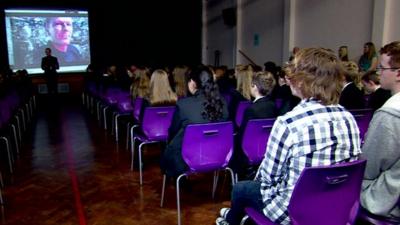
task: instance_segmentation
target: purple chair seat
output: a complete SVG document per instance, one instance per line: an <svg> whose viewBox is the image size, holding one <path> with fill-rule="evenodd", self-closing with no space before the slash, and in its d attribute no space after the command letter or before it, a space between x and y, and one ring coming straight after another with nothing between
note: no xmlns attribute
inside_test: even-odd
<svg viewBox="0 0 400 225"><path fill-rule="evenodd" d="M293 225L325 225L354 224L359 208L359 201L362 181L366 163L365 159L352 162L338 164L330 166L308 167L303 170L294 188L289 204L288 209L290 218ZM246 208L245 210L250 218L258 224L275 224L270 222L268 218L262 219L262 214L253 209Z"/></svg>

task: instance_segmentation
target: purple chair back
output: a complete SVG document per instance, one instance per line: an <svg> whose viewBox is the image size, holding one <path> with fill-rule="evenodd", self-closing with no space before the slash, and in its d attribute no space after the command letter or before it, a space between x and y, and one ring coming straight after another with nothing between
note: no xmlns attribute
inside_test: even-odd
<svg viewBox="0 0 400 225"><path fill-rule="evenodd" d="M139 121L140 119L140 115L143 102L143 98L138 97L134 100L133 109L133 116L136 121Z"/></svg>
<svg viewBox="0 0 400 225"><path fill-rule="evenodd" d="M276 98L275 101L275 107L276 109L280 109L281 108L283 103L283 99L281 98Z"/></svg>
<svg viewBox="0 0 400 225"><path fill-rule="evenodd" d="M241 101L241 103L240 101L236 110L235 123L237 127L240 127L241 124L243 119L244 112L251 104L251 102L249 101Z"/></svg>
<svg viewBox="0 0 400 225"><path fill-rule="evenodd" d="M355 110L349 110L353 115L356 121L360 131L360 138L363 143L364 137L368 129L370 121L371 121L373 114L373 110L371 109L359 109Z"/></svg>
<svg viewBox="0 0 400 225"><path fill-rule="evenodd" d="M173 116L175 110L175 106L170 106L166 107L149 107L145 108L143 117L143 121L141 126L143 132L149 141L163 141L167 140L168 136L168 130L171 124Z"/></svg>
<svg viewBox="0 0 400 225"><path fill-rule="evenodd" d="M312 167L305 168L298 180L291 197L288 208L290 218L293 225L323 225L354 224L359 207L359 201L362 181L366 163L366 160L359 160L354 162L338 164L330 166ZM251 208L246 208L245 211L257 224L274 224L266 217L261 213Z"/></svg>
<svg viewBox="0 0 400 225"><path fill-rule="evenodd" d="M366 95L368 94L364 95L364 99L365 105L366 107L370 107L370 100L371 94Z"/></svg>
<svg viewBox="0 0 400 225"><path fill-rule="evenodd" d="M2 127L10 121L12 117L12 101L11 97L7 96L1 100L0 101L0 117L1 117L0 121L1 125L0 128Z"/></svg>
<svg viewBox="0 0 400 225"><path fill-rule="evenodd" d="M268 139L273 125L275 121L275 118L271 118L269 119L257 119L249 120L247 124L243 135L242 144L242 148L249 161L250 165L255 165L259 164L262 160L264 156Z"/></svg>
<svg viewBox="0 0 400 225"><path fill-rule="evenodd" d="M114 87L111 87L107 88L104 98L107 103L110 104L116 104L120 95L121 91L119 88Z"/></svg>
<svg viewBox="0 0 400 225"><path fill-rule="evenodd" d="M128 94L130 93L122 92L121 92L118 98L117 108L120 113L124 113L133 112L133 106L131 98L132 97Z"/></svg>
<svg viewBox="0 0 400 225"><path fill-rule="evenodd" d="M5 118L6 120L5 115L6 117L5 113L6 107L5 101L4 99L0 99L0 131L3 127L3 125L6 121Z"/></svg>
<svg viewBox="0 0 400 225"><path fill-rule="evenodd" d="M366 160L358 160L358 161L322 167L309 167L304 169L294 189L288 208L293 225L318 225L322 224L326 225L353 224L357 215L359 207L359 201L362 181L366 164Z"/></svg>
<svg viewBox="0 0 400 225"><path fill-rule="evenodd" d="M224 98L227 105L228 107L230 105L231 101L231 97L230 93L223 93L220 95Z"/></svg>
<svg viewBox="0 0 400 225"><path fill-rule="evenodd" d="M182 147L182 157L189 167L191 172L205 172L225 168L231 157L233 149L233 125L231 121L226 122L213 123L199 124L191 124L186 127L184 133Z"/></svg>

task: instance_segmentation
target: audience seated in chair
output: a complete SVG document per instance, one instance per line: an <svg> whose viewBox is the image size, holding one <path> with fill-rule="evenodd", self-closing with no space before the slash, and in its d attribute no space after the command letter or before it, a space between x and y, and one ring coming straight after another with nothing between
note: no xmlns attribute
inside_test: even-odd
<svg viewBox="0 0 400 225"><path fill-rule="evenodd" d="M285 71L281 69L277 73L277 84L274 89L271 95L272 95L273 100L274 98L276 102L281 100L280 105L276 105L277 109L277 114L279 115L283 115L288 112L292 110L300 101L300 98L292 94L292 92L288 83L286 80L286 75Z"/></svg>
<svg viewBox="0 0 400 225"><path fill-rule="evenodd" d="M230 209L223 208L220 212L221 216L217 219L216 224L238 225L244 214L245 207L251 207L263 213L273 222L286 225L291 223L287 208L295 185L304 168L316 166L325 166L357 160L360 153L360 144L359 133L355 119L351 114L338 104L339 98L339 91L343 84L343 74L340 62L332 51L320 48L307 48L299 51L287 69L289 84L294 94L300 97L303 101L291 111L277 118L269 138L265 155L254 181L243 181L236 184L233 189Z"/></svg>
<svg viewBox="0 0 400 225"><path fill-rule="evenodd" d="M381 88L379 75L374 71L369 71L363 75L362 78L362 83L366 92L370 95L369 98L367 106L368 108L372 108L373 111L375 111L381 107L391 96L391 94L390 90L386 90L382 88Z"/></svg>
<svg viewBox="0 0 400 225"><path fill-rule="evenodd" d="M199 123L206 123L211 122L226 121L228 117L228 112L226 104L219 92L218 87L214 81L212 72L206 67L201 67L194 70L189 74L188 81L188 90L193 96L181 99L176 103L176 110L173 117L172 123L169 130L169 139L170 139L166 148L162 154L160 163L161 169L168 177L175 177L187 171L187 166L182 157L181 150L184 129L188 124Z"/></svg>
<svg viewBox="0 0 400 225"><path fill-rule="evenodd" d="M168 75L166 71L159 69L158 69L153 72L151 76L148 95L144 97L141 111L141 115L143 115L144 110L146 107L153 106L171 106L175 105L177 100L177 96L172 90L172 89L169 84L168 79Z"/></svg>
<svg viewBox="0 0 400 225"><path fill-rule="evenodd" d="M369 212L376 215L400 219L400 210L398 201L400 196L400 140L399 136L400 132L400 42L396 41L386 45L380 50L380 64L377 70L380 74L380 78L381 88L390 90L393 96L380 108L374 114L368 130L362 150L367 162L364 178L361 196L361 205Z"/></svg>
<svg viewBox="0 0 400 225"><path fill-rule="evenodd" d="M251 91L250 89L251 85L251 81L253 74L253 70L251 66L237 65L235 71L235 75L237 79L237 86L236 90L231 90L230 93L231 98L228 110L229 110L229 119L234 120L236 116L236 113L239 102L243 101L247 101L251 100Z"/></svg>
<svg viewBox="0 0 400 225"><path fill-rule="evenodd" d="M229 164L230 169L231 168L242 177L248 177L246 176L252 173L251 167L246 170L248 163L248 161L246 156L241 148L241 143L243 136L244 131L249 120L253 119L272 118L276 117L275 106L274 101L272 100L270 95L275 85L275 80L273 76L270 72L258 72L253 76L251 84L251 94L255 99L251 105L244 111L242 122L239 129L238 133L235 138L235 146L233 155Z"/></svg>
<svg viewBox="0 0 400 225"><path fill-rule="evenodd" d="M339 104L346 108L347 110L354 109L361 109L365 107L363 93L359 87L358 88L358 83L357 81L359 76L358 72L356 72L352 69L351 68L353 62L349 61L350 62L343 62L343 65L345 65L345 79L342 91L340 95L340 97Z"/></svg>

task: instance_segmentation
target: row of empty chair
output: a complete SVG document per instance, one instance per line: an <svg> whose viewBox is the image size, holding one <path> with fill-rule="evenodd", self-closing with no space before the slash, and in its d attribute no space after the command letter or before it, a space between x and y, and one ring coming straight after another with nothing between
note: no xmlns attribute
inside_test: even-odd
<svg viewBox="0 0 400 225"><path fill-rule="evenodd" d="M7 162L8 173L12 174L14 173L15 161L19 155L24 133L27 129L33 118L33 114L36 108L36 97L25 91L18 91L21 89L10 89L6 90L0 98L0 129L1 153L5 149L6 159L2 158L2 162ZM3 178L0 173L0 184L2 188L4 185ZM3 199L0 192L0 203L3 204Z"/></svg>

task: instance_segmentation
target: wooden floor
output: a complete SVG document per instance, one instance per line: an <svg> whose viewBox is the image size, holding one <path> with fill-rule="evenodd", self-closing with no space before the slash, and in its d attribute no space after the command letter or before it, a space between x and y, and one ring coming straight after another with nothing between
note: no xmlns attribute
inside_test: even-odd
<svg viewBox="0 0 400 225"><path fill-rule="evenodd" d="M140 187L138 170L130 171L130 153L125 150L125 145L122 140L119 147L115 142L114 137L100 127L96 119L84 109L80 103L79 98L73 99L62 97L50 100L42 97L38 99L38 107L36 118L25 135L21 152L15 166L14 175L4 174L5 186L3 190L5 204L2 210L2 223L13 225L35 224L48 225L52 224L79 225L118 225L139 224L160 225L177 224L176 197L175 188L171 183L166 190L166 198L164 208L160 208L160 202L162 179L158 163L160 151L159 146L154 146L147 149L144 155L144 185ZM231 187L229 178L221 177L215 200L211 199L212 174L192 176L186 189L181 190L182 224L213 224L221 207L228 206Z"/></svg>

